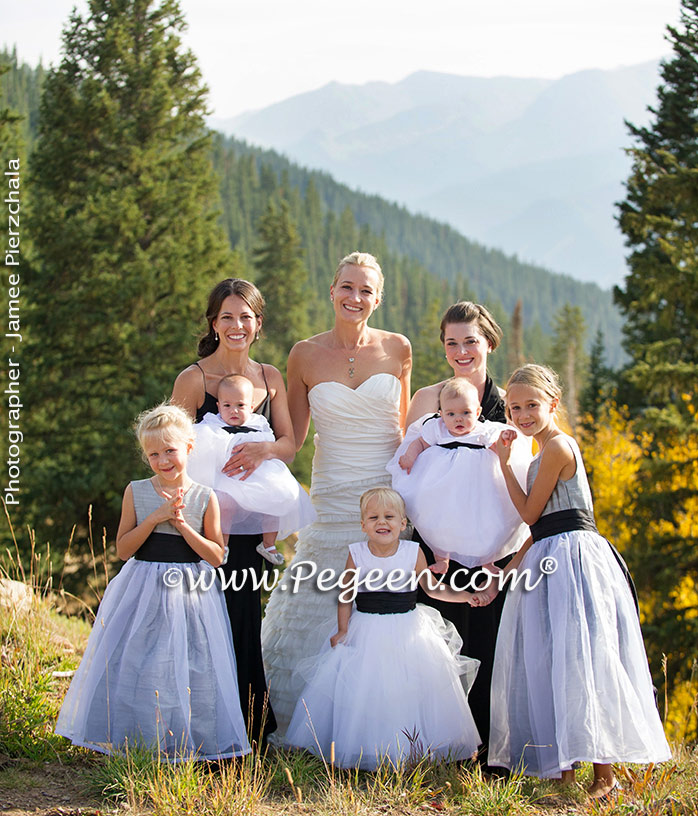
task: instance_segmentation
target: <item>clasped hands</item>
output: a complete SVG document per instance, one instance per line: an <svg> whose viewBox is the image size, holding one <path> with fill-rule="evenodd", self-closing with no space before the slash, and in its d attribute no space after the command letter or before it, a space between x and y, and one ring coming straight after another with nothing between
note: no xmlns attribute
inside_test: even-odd
<svg viewBox="0 0 698 816"><path fill-rule="evenodd" d="M161 489L159 494L166 500L158 509L161 517L157 519L157 523L166 522L171 522L176 528L186 523L182 512L185 506L184 497L184 488L178 487L173 494Z"/></svg>

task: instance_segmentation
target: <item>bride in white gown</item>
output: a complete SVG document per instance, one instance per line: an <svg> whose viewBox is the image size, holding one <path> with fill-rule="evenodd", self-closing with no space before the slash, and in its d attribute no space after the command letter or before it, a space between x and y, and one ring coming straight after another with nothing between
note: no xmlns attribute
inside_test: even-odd
<svg viewBox="0 0 698 816"><path fill-rule="evenodd" d="M316 430L311 489L311 496L319 520L303 530L297 545L297 553L269 600L262 626L263 652L271 702L279 726L274 738L282 740L305 681L297 670L300 661L318 654L336 616L336 591L319 591L314 580L300 581L296 592L291 579L299 562L314 562L318 572L331 567L339 575L346 561L348 545L362 538L358 499L367 488L391 483L385 467L400 442L402 425L410 395L411 350L408 340L400 335L367 327L367 320L380 302L384 280L376 259L369 254L355 252L340 261L330 292L335 314L334 329L295 344L288 358L288 400L298 449L307 436L311 414ZM307 574L311 568L304 567L301 574Z"/></svg>

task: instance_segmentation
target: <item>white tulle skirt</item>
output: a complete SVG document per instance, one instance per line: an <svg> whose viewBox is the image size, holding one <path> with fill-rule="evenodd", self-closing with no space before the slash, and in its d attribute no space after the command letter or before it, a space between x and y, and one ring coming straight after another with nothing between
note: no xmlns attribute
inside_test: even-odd
<svg viewBox="0 0 698 816"><path fill-rule="evenodd" d="M106 753L116 753L128 746L145 745L167 760L227 758L251 751L240 709L234 652L223 596L213 579L212 568L204 562L184 564L139 561L131 558L108 585L98 611L83 659L74 677L58 717L55 731L79 745ZM188 576L205 578L210 590L190 590ZM184 581L176 587L178 570Z"/></svg>
<svg viewBox="0 0 698 816"><path fill-rule="evenodd" d="M335 742L335 763L343 767L373 769L386 757L394 763L426 757L456 760L470 757L478 747L480 739L467 702L466 691L473 683L479 662L459 654L462 642L455 629L433 609L419 605L408 613L380 615L353 611L345 641L332 649L329 644L314 658L299 665L298 670L309 679L295 708L285 743L330 758L331 744Z"/></svg>
<svg viewBox="0 0 698 816"><path fill-rule="evenodd" d="M219 501L222 529L235 535L246 535L276 531L280 540L312 523L317 517L309 496L293 476L285 464L278 460L267 460L260 465L257 470L244 481L238 476L229 477L222 474L215 480L213 486Z"/></svg>
<svg viewBox="0 0 698 816"><path fill-rule="evenodd" d="M188 460L187 471L193 480L213 488L218 498L221 515L221 526L224 532L240 535L274 532L282 539L312 523L317 517L309 496L284 463L277 459L266 460L244 479L239 474L231 476L225 475L222 470L230 455L232 447L243 442L255 443L257 439L266 440L274 435L254 432L231 436L217 429L212 418L207 426L197 426L196 444Z"/></svg>
<svg viewBox="0 0 698 816"><path fill-rule="evenodd" d="M407 446L404 442L386 468L392 476L392 485L405 501L408 517L435 555L448 557L469 568L499 560L519 549L530 533L510 499L496 454L489 449L478 450L464 449L448 450L435 446L422 451L409 475L397 462ZM531 452L522 444L513 448L512 466L520 484L524 487Z"/></svg>
<svg viewBox="0 0 698 816"><path fill-rule="evenodd" d="M548 537L534 544L523 559L520 569L530 568L533 580L540 575L540 563L553 557L558 568L528 592L521 586L508 592L499 629L492 680L489 764L522 769L531 776L558 777L576 761L650 763L671 758L654 698L653 688L636 610L628 585L607 542L594 532L576 531ZM543 568L549 570L552 562L547 560Z"/></svg>

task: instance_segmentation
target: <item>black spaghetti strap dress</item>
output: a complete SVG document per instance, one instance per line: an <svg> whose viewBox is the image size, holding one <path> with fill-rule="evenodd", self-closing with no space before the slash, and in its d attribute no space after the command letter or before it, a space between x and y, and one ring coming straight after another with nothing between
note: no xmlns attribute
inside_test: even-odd
<svg viewBox="0 0 698 816"><path fill-rule="evenodd" d="M261 650L261 625L262 619L261 590L252 588L253 583L258 584L263 572L271 566L256 550L257 545L262 542L262 532L252 535L230 535L228 543L228 555L226 563L221 568L225 577L227 586L224 593L231 629L236 660L241 709L247 726L250 743L262 746L266 743L267 737L278 728L269 700ZM205 373L201 369L204 380L205 395L203 404L196 411L196 423L208 413L218 413L217 399L206 389ZM266 389L266 396L255 411L271 422L271 398L263 366L260 363ZM244 570L248 576L242 588L236 590L229 586L232 573L242 576ZM249 569L255 573L255 582L249 580Z"/></svg>

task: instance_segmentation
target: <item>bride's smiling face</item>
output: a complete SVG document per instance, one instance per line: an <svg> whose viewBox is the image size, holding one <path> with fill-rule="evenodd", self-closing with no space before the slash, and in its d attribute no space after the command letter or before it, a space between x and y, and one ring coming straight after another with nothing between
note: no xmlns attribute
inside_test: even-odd
<svg viewBox="0 0 698 816"><path fill-rule="evenodd" d="M381 298L380 285L378 275L375 270L367 267L351 265L345 265L339 272L336 282L330 287L330 294L337 320L352 322L365 322L380 303Z"/></svg>

